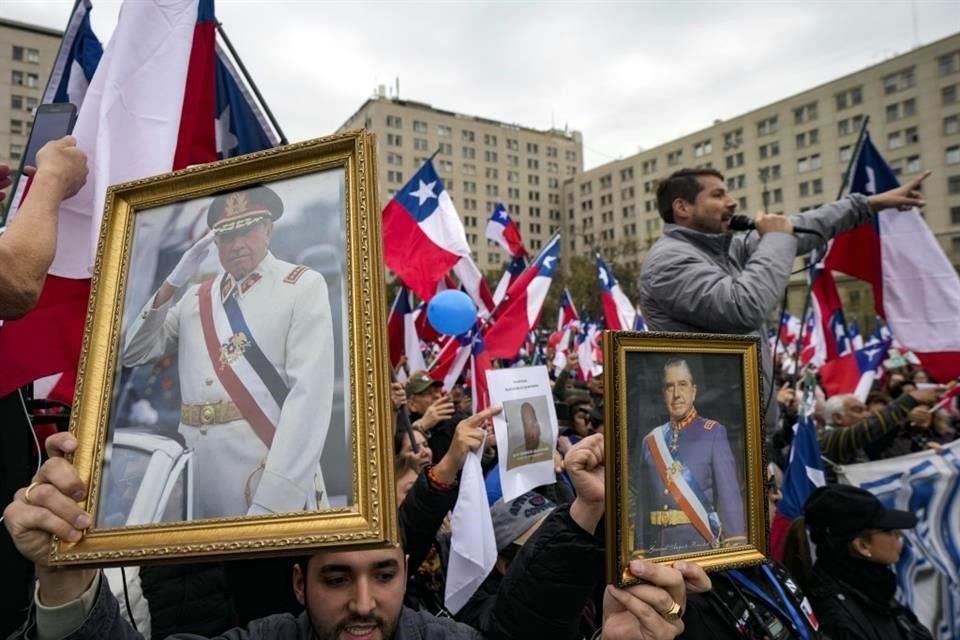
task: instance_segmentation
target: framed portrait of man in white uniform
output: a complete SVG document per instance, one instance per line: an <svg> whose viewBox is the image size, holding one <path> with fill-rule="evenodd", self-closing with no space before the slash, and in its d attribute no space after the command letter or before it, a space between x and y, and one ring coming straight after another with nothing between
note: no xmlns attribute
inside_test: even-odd
<svg viewBox="0 0 960 640"><path fill-rule="evenodd" d="M203 556L284 553L331 544L382 545L398 540L387 443L392 442L385 329L384 275L372 136L363 132L349 132L110 187L106 202L71 427L81 442L73 460L90 490L83 506L94 515L94 524L79 543L54 542L51 559L58 564L110 563Z"/></svg>

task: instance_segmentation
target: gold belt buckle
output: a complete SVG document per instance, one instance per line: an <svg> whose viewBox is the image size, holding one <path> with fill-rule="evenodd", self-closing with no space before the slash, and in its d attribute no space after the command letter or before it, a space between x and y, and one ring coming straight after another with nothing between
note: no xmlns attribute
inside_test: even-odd
<svg viewBox="0 0 960 640"><path fill-rule="evenodd" d="M216 413L214 405L205 405L200 409L199 421L202 426L213 424L216 418Z"/></svg>

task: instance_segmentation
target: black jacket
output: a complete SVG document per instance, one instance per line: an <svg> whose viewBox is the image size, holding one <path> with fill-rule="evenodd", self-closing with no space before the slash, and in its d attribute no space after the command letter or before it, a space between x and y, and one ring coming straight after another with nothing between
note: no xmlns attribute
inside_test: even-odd
<svg viewBox="0 0 960 640"><path fill-rule="evenodd" d="M417 571L430 552L445 517L454 507L458 494L457 488L442 490L429 481L426 470L423 470L399 507L399 526L405 550L408 555L408 581L405 599L405 605L414 609L426 609L434 613L442 609L443 588L438 595Z"/></svg>
<svg viewBox="0 0 960 640"><path fill-rule="evenodd" d="M910 609L892 600L885 604L877 603L858 590L828 573L818 564L813 571L809 594L822 625L823 632L832 640L931 640L931 634L918 620Z"/></svg>
<svg viewBox="0 0 960 640"><path fill-rule="evenodd" d="M484 636L492 640L528 640L534 638L549 638L553 640L577 639L581 637L580 624L584 609L593 595L595 587L603 579L604 557L602 530L590 535L571 519L567 505L555 509L517 554L497 589L472 614L471 624L484 632Z"/></svg>

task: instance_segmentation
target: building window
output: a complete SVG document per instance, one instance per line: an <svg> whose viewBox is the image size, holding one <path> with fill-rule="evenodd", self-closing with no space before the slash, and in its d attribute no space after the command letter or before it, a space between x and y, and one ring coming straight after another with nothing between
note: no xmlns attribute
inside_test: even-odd
<svg viewBox="0 0 960 640"><path fill-rule="evenodd" d="M506 138L507 149L516 151L519 150L519 144L518 140L514 139Z"/></svg>
<svg viewBox="0 0 960 640"><path fill-rule="evenodd" d="M694 151L695 157L703 157L712 153L712 144L710 140L706 140L701 142L694 145Z"/></svg>
<svg viewBox="0 0 960 640"><path fill-rule="evenodd" d="M39 64L39 50L33 48L17 46L12 46L12 56L13 60L35 64Z"/></svg>
<svg viewBox="0 0 960 640"><path fill-rule="evenodd" d="M443 137L452 137L452 131L451 127L442 125L438 125L437 132L438 136Z"/></svg>
<svg viewBox="0 0 960 640"><path fill-rule="evenodd" d="M815 120L818 116L817 109L817 102L812 102L797 108L793 109L794 117L794 124L801 124Z"/></svg>
<svg viewBox="0 0 960 640"><path fill-rule="evenodd" d="M440 143L438 146L438 153L444 155L452 155L452 144L448 143Z"/></svg>
<svg viewBox="0 0 960 640"><path fill-rule="evenodd" d="M498 179L498 169L494 167L487 167L485 170L485 175L487 179Z"/></svg>
<svg viewBox="0 0 960 640"><path fill-rule="evenodd" d="M916 113L916 104L915 99L911 98L902 102L888 105L885 110L887 123L905 118L914 116Z"/></svg>
<svg viewBox="0 0 960 640"><path fill-rule="evenodd" d="M942 105L948 105L956 103L958 100L958 85L952 85L941 88L941 99Z"/></svg>
<svg viewBox="0 0 960 640"><path fill-rule="evenodd" d="M776 188L771 192L772 198L771 196L771 201L776 204L783 202L783 194L781 188Z"/></svg>
<svg viewBox="0 0 960 640"><path fill-rule="evenodd" d="M540 177L535 174L529 174L528 177L528 185L539 186L540 182Z"/></svg>
<svg viewBox="0 0 960 640"><path fill-rule="evenodd" d="M462 171L463 175L468 176L476 176L476 165L467 163L462 165Z"/></svg>
<svg viewBox="0 0 960 640"><path fill-rule="evenodd" d="M805 197L822 193L822 180L819 178L811 181L799 183L798 187L800 197Z"/></svg>
<svg viewBox="0 0 960 640"><path fill-rule="evenodd" d="M858 133L860 129L864 116L861 114L838 121L838 136L844 136L853 133Z"/></svg>
<svg viewBox="0 0 960 640"><path fill-rule="evenodd" d="M674 166L678 165L682 163L682 158L683 150L678 150L672 151L667 154L667 161L669 166Z"/></svg>
<svg viewBox="0 0 960 640"><path fill-rule="evenodd" d="M770 135L776 132L778 128L778 116L775 115L762 120L757 123L757 135L760 136Z"/></svg>
<svg viewBox="0 0 960 640"><path fill-rule="evenodd" d="M485 145L490 146L497 146L497 136L490 134L484 134L484 141Z"/></svg>
<svg viewBox="0 0 960 640"><path fill-rule="evenodd" d="M527 165L528 169L533 170L539 170L539 161L535 158L528 158Z"/></svg>
<svg viewBox="0 0 960 640"><path fill-rule="evenodd" d="M468 130L462 130L462 141L471 143L475 142L475 132Z"/></svg>
<svg viewBox="0 0 960 640"><path fill-rule="evenodd" d="M475 159L475 149L472 147L462 147L462 156L464 159L468 159L472 160Z"/></svg>
<svg viewBox="0 0 960 640"><path fill-rule="evenodd" d="M519 199L520 195L519 189L513 187L509 187L508 190L508 198L515 199Z"/></svg>
<svg viewBox="0 0 960 640"><path fill-rule="evenodd" d="M938 68L940 76L946 76L957 72L960 68L960 50L940 56L938 59Z"/></svg>
<svg viewBox="0 0 960 640"><path fill-rule="evenodd" d="M508 165L513 166L519 166L519 156L512 154L507 154L507 159Z"/></svg>
<svg viewBox="0 0 960 640"><path fill-rule="evenodd" d="M10 99L10 106L11 110L23 110L23 96L11 94Z"/></svg>
<svg viewBox="0 0 960 640"><path fill-rule="evenodd" d="M766 167L760 169L759 173L762 181L779 180L782 176L781 169L781 165L777 164Z"/></svg>
<svg viewBox="0 0 960 640"><path fill-rule="evenodd" d="M541 212L540 207L536 206L529 207L529 216L531 217L539 218L541 216ZM537 225L538 231L539 229L539 225Z"/></svg>
<svg viewBox="0 0 960 640"><path fill-rule="evenodd" d="M476 193L476 182L470 181L464 181L463 184L464 189L464 193Z"/></svg>
<svg viewBox="0 0 960 640"><path fill-rule="evenodd" d="M734 130L724 133L724 151L727 151L737 147L742 144L743 138L743 132L742 127Z"/></svg>
<svg viewBox="0 0 960 640"><path fill-rule="evenodd" d="M885 95L889 95L915 86L914 67L910 68L885 76L882 81Z"/></svg>
<svg viewBox="0 0 960 640"><path fill-rule="evenodd" d="M577 162L577 152L574 150L565 150L565 158L567 162Z"/></svg>
<svg viewBox="0 0 960 640"><path fill-rule="evenodd" d="M734 169L732 168L743 166L744 160L744 156L743 152L739 152L733 155L726 156L725 160L726 164L726 169Z"/></svg>
<svg viewBox="0 0 960 640"><path fill-rule="evenodd" d="M452 172L453 168L453 163L448 160L439 160L438 163L439 169L441 172L448 173Z"/></svg>
<svg viewBox="0 0 960 640"><path fill-rule="evenodd" d="M577 167L575 166L569 165L571 166L567 166L565 172L567 177L572 177L576 176L577 172Z"/></svg>
<svg viewBox="0 0 960 640"><path fill-rule="evenodd" d="M862 104L862 87L858 86L836 94L836 108L838 111Z"/></svg>
<svg viewBox="0 0 960 640"><path fill-rule="evenodd" d="M489 197L499 197L499 190L498 185L492 184L486 184L486 195Z"/></svg>
<svg viewBox="0 0 960 640"><path fill-rule="evenodd" d="M599 177L599 188L602 190L610 188L612 183L612 178L610 174Z"/></svg>
<svg viewBox="0 0 960 640"><path fill-rule="evenodd" d="M901 131L896 131L888 133L887 138L887 149L896 149L905 145L903 135Z"/></svg>
<svg viewBox="0 0 960 640"><path fill-rule="evenodd" d="M393 128L402 128L402 119L400 116L390 115L386 115L386 126Z"/></svg>
<svg viewBox="0 0 960 640"><path fill-rule="evenodd" d="M403 158L401 154L396 153L392 152L387 152L387 163L391 165L403 165Z"/></svg>
<svg viewBox="0 0 960 640"><path fill-rule="evenodd" d="M548 177L548 181L547 186L551 189L560 189L559 179L552 177ZM572 199L572 194L570 194L570 195Z"/></svg>
<svg viewBox="0 0 960 640"><path fill-rule="evenodd" d="M910 175L918 173L921 171L921 161L919 155L915 155L907 158L906 161L906 173ZM960 157L960 147L958 147L958 157Z"/></svg>
<svg viewBox="0 0 960 640"><path fill-rule="evenodd" d="M732 190L745 188L746 183L745 180L745 175L740 175L736 176L732 176L728 177L726 181L728 190Z"/></svg>
<svg viewBox="0 0 960 640"><path fill-rule="evenodd" d="M421 138L414 138L414 146L415 150L422 151L428 151L428 143L427 139Z"/></svg>
<svg viewBox="0 0 960 640"><path fill-rule="evenodd" d="M852 152L853 148L852 145L847 145L839 148L839 162L849 162L852 156Z"/></svg>
<svg viewBox="0 0 960 640"><path fill-rule="evenodd" d="M428 133L428 125L425 121L413 120L413 126L414 132L419 133Z"/></svg>
<svg viewBox="0 0 960 640"><path fill-rule="evenodd" d="M633 186L621 189L621 200L629 200L634 198L634 188Z"/></svg>
<svg viewBox="0 0 960 640"><path fill-rule="evenodd" d="M24 86L24 72L17 70L13 70L11 73L11 84L15 86Z"/></svg>
<svg viewBox="0 0 960 640"><path fill-rule="evenodd" d="M387 146L402 146L402 136L398 134L387 133Z"/></svg>
<svg viewBox="0 0 960 640"><path fill-rule="evenodd" d="M960 225L960 206L953 206L950 210L950 220L951 225Z"/></svg>
<svg viewBox="0 0 960 640"><path fill-rule="evenodd" d="M485 153L485 161L491 163L496 163L498 160L498 155L496 151L487 150Z"/></svg>
<svg viewBox="0 0 960 640"><path fill-rule="evenodd" d="M960 175L948 176L948 193L951 195L955 195L960 194Z"/></svg>
<svg viewBox="0 0 960 640"><path fill-rule="evenodd" d="M23 120L10 120L10 133L13 135L23 135L24 131Z"/></svg>
<svg viewBox="0 0 960 640"><path fill-rule="evenodd" d="M559 166L557 162L552 161L548 161L546 164L548 173L559 173Z"/></svg>
<svg viewBox="0 0 960 640"><path fill-rule="evenodd" d="M946 164L955 164L960 163L960 146L954 145L955 146L948 147L945 151L945 160Z"/></svg>
<svg viewBox="0 0 960 640"><path fill-rule="evenodd" d="M818 129L813 129L796 135L796 148L802 148L816 144L819 142L819 138Z"/></svg>
<svg viewBox="0 0 960 640"><path fill-rule="evenodd" d="M810 156L798 158L797 165L797 172L802 173L821 168L821 159L819 154L814 154Z"/></svg>
<svg viewBox="0 0 960 640"><path fill-rule="evenodd" d="M628 181L633 179L634 175L633 167L628 167L620 170L620 178L621 182Z"/></svg>
<svg viewBox="0 0 960 640"><path fill-rule="evenodd" d="M38 105L38 98L34 97L27 96L25 99L25 107L28 111L32 111L36 109Z"/></svg>
<svg viewBox="0 0 960 640"><path fill-rule="evenodd" d="M508 182L513 183L519 183L519 173L516 171L508 171L507 178Z"/></svg>
<svg viewBox="0 0 960 640"><path fill-rule="evenodd" d="M527 153L536 154L539 152L537 143L528 142L526 146L527 152Z"/></svg>
<svg viewBox="0 0 960 640"><path fill-rule="evenodd" d="M11 143L9 146L9 158L15 160L20 159L23 153L23 145L16 143Z"/></svg>
<svg viewBox="0 0 960 640"><path fill-rule="evenodd" d="M953 115L943 119L943 129L944 135L952 135L960 132L960 115Z"/></svg>

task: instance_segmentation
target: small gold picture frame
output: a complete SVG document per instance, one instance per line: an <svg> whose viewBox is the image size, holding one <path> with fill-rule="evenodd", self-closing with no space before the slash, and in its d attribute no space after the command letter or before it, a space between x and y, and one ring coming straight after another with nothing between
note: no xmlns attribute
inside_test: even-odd
<svg viewBox="0 0 960 640"><path fill-rule="evenodd" d="M116 565L210 557L293 554L325 546L365 548L399 543L392 459L392 424L386 334L385 284L373 135L352 131L113 186L108 190L85 329L71 429L80 442L72 461L88 490L81 504L95 520L78 543L54 539L49 562L54 565Z"/></svg>
<svg viewBox="0 0 960 640"><path fill-rule="evenodd" d="M631 559L640 558L666 564L685 559L708 569L730 568L763 562L767 542L763 423L761 419L760 344L757 337L708 334L608 332L604 333L607 550L608 582L623 586L634 582L627 569Z"/></svg>

